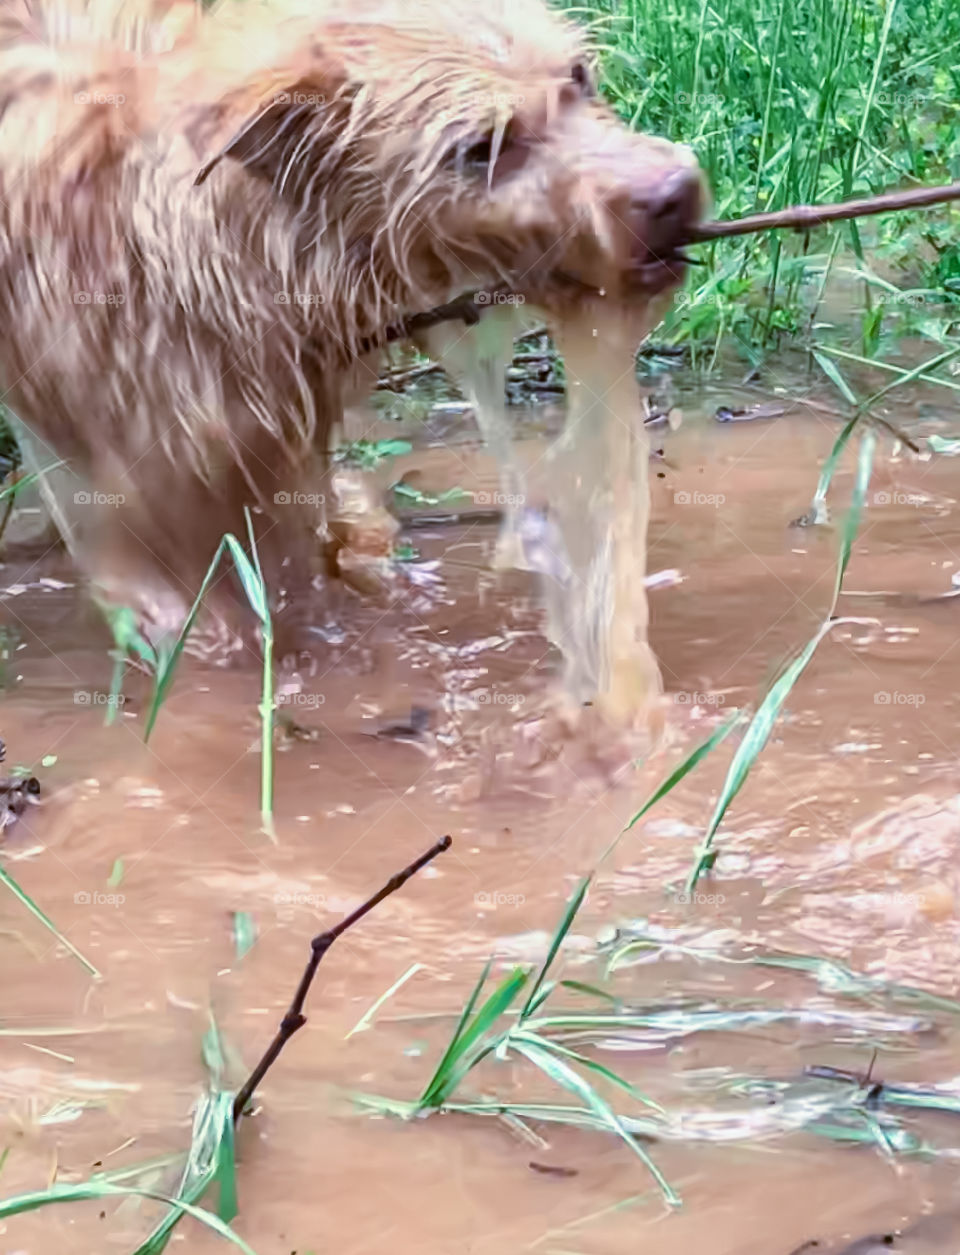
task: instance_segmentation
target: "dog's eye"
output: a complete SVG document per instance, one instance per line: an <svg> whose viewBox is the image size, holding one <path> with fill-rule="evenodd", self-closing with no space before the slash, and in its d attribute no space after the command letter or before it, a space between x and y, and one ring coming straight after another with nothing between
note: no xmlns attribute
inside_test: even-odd
<svg viewBox="0 0 960 1255"><path fill-rule="evenodd" d="M462 149L458 152L459 162L466 171L486 170L492 158L493 146L493 135L490 134Z"/></svg>
<svg viewBox="0 0 960 1255"><path fill-rule="evenodd" d="M584 62L580 61L574 63L571 69L571 79L580 89L583 96L592 97L595 93L595 89L592 77L588 68Z"/></svg>
<svg viewBox="0 0 960 1255"><path fill-rule="evenodd" d="M444 164L462 174L484 176L489 169L495 150L495 133L492 131L485 135L462 140L448 151L444 160ZM501 139L497 155L499 160L510 146L509 138L505 134Z"/></svg>

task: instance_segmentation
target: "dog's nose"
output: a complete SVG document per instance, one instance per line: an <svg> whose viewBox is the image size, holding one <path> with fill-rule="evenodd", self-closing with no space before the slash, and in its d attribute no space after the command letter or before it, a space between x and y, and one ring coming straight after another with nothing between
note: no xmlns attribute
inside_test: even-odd
<svg viewBox="0 0 960 1255"><path fill-rule="evenodd" d="M635 190L631 202L639 242L651 255L670 254L674 249L688 240L691 227L697 222L702 211L702 186L699 172L694 168L683 168L673 170L657 181L655 185Z"/></svg>

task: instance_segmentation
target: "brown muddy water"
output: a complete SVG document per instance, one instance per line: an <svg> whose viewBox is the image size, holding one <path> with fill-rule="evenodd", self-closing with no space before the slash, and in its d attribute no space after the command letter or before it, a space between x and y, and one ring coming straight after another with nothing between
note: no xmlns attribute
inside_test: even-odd
<svg viewBox="0 0 960 1255"><path fill-rule="evenodd" d="M309 1019L260 1089L260 1112L239 1130L240 1232L259 1255L470 1253L788 1255L796 1249L946 1255L960 1249L956 1157L886 1155L875 1145L843 1145L807 1131L729 1143L674 1141L649 1147L684 1204L668 1210L639 1161L609 1135L542 1125L543 1145L528 1146L500 1121L450 1115L405 1123L358 1113L347 1096L354 1089L408 1100L420 1091L488 954L499 972L539 957L573 886L656 783L735 706L753 703L784 659L813 633L829 603L837 530L790 527L805 510L838 425L802 404L770 422L714 424L715 406L742 398L728 388L684 397L685 423L662 438L666 460L655 467L649 572L676 569L683 580L651 592L652 642L664 672L663 740L641 767L616 777L616 756L588 746L554 757L542 738L543 696L559 662L546 645L533 577L489 571L496 527L469 523L411 532L423 560L402 608L341 607L314 666L283 677L275 846L258 831L257 665L229 672L186 662L148 748L141 741L146 682L134 675L118 725L103 726L110 667L104 634L60 553L4 566L0 599L11 652L1 715L9 763L37 767L44 800L5 835L3 864L104 974L96 982L6 893L0 899L0 1141L2 1197L186 1148L193 1104L206 1082L200 1047L210 1010L247 1068L267 1045L303 968L309 941L447 831L455 847L345 936L326 957L307 1004ZM586 982L602 977L598 946L629 930L734 956L758 947L834 957L862 972L955 996L960 968L960 773L956 753L960 601L922 602L948 590L960 563L956 463L897 457L882 443L841 610L864 621L837 629L816 655L721 833L719 863L693 904L677 895L729 760L729 742L629 834L600 874L568 940L563 975ZM903 1004L866 1007L793 972L684 958L669 947L615 973L612 990L627 1001L677 1005L689 998L772 1008L884 1012L918 1024L887 1034L852 1020L677 1036L641 1052L614 1038L595 1054L670 1109L741 1110L719 1087L733 1076L791 1081L815 1063L866 1073L877 1047L872 1079L959 1086L957 1020ZM157 1213L113 1202L60 1206L0 1222L0 1253L132 1252ZM436 447L417 449L398 468L421 487L492 488L494 471L470 434L452 428ZM521 1063L493 1064L467 1083L469 1094L565 1102ZM960 1146L958 1117L914 1115L907 1125L935 1147ZM430 710L430 727L418 742L373 734L414 707ZM186 1219L169 1248L203 1254L232 1248ZM519 425L532 485L545 448L542 418ZM349 1035L370 1005L414 963L422 965L363 1031ZM255 917L257 944L239 961L230 930L237 910ZM849 498L852 462L836 476L834 501ZM584 1006L572 991L556 1005ZM107 883L118 858L123 881Z"/></svg>

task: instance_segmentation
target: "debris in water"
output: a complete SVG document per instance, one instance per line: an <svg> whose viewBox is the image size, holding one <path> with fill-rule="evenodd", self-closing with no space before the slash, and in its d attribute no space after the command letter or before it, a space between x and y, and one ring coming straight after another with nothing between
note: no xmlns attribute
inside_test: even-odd
<svg viewBox="0 0 960 1255"><path fill-rule="evenodd" d="M752 421L760 419L770 419L782 416L785 412L785 408L782 404L772 403L766 403L743 408L722 406L717 408L714 416L717 421L722 423Z"/></svg>
<svg viewBox="0 0 960 1255"><path fill-rule="evenodd" d="M40 783L35 776L14 776L0 780L0 834L20 817L29 805L37 802L40 792ZM6 755L5 743L0 739L0 762L4 762Z"/></svg>

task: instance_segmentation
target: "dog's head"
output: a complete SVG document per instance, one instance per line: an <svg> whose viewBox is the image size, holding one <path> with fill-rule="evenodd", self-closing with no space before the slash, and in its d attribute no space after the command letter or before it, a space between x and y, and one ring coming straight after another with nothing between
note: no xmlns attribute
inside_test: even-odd
<svg viewBox="0 0 960 1255"><path fill-rule="evenodd" d="M298 17L286 1L281 21L270 7L272 25L262 31L245 16L233 46L220 41L217 56L229 60L233 82L205 112L195 143L207 159L198 178L222 177L224 165L269 188L286 209L300 250L316 248L316 263L335 286L369 307L370 325L437 304L460 291L499 284L539 299L575 288L612 291L644 301L676 284L683 272L677 249L703 210L704 191L699 169L688 149L628 130L597 98L588 64L575 30L536 0L331 0ZM244 71L240 58L257 63Z"/></svg>

